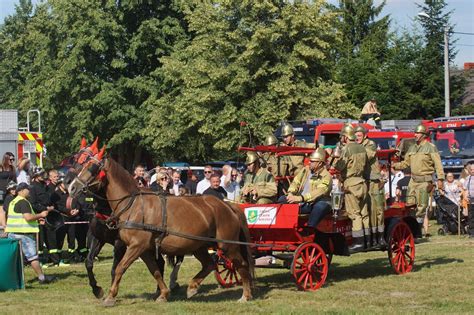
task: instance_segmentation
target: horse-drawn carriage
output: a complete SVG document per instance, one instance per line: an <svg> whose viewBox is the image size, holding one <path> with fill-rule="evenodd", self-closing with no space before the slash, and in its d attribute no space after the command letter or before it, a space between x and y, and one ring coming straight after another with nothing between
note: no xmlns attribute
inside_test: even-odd
<svg viewBox="0 0 474 315"><path fill-rule="evenodd" d="M240 206L246 217L253 245L253 253L255 258L263 256L272 256L274 260L283 260L283 266L289 268L297 286L303 290L316 290L324 284L333 255L339 255L350 256L348 248L352 241L352 221L345 213L343 205L343 193L336 192L332 194L332 213L323 219L319 224L313 234L301 233L305 228L308 216L299 214L299 204L241 204ZM399 275L412 271L415 258L415 237L420 235L420 228L415 218L411 214L414 207L408 207L403 203L393 203L386 206L384 214L385 228L384 235L387 246L369 248L363 251L387 251L390 264ZM217 281L224 287L229 287L240 282L237 272L233 268L232 263L218 252L219 257L215 273ZM256 149L260 151L270 150L277 155L310 153L309 149L296 149L288 150L261 146ZM396 150L383 150L378 152L379 161L390 164ZM281 264L273 263L265 267L276 267L281 268ZM256 150L253 148L245 148L242 150Z"/></svg>

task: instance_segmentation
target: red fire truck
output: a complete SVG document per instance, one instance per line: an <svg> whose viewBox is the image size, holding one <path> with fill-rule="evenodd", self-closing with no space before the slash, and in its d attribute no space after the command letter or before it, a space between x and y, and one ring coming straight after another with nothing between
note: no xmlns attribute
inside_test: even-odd
<svg viewBox="0 0 474 315"><path fill-rule="evenodd" d="M28 157L31 160L32 164L42 166L43 162L43 154L44 150L43 137L41 129L41 116L39 110L29 110L27 113L27 126L23 128L19 127L17 110L0 110L0 158L6 152L12 152L18 159L24 156ZM30 120L35 114L38 120L34 122Z"/></svg>
<svg viewBox="0 0 474 315"><path fill-rule="evenodd" d="M474 116L458 116L456 117L445 117L437 118L432 121L424 123L431 132L431 140L437 147L440 153L445 172L452 172L458 175L462 170L463 166L468 162L474 160Z"/></svg>

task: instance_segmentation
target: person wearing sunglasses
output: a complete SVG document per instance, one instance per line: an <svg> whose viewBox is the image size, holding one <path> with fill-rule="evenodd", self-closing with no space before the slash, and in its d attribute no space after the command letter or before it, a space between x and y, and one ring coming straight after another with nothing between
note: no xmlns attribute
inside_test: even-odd
<svg viewBox="0 0 474 315"><path fill-rule="evenodd" d="M206 189L210 187L211 183L210 180L211 176L213 173L212 167L210 165L206 165L204 169L204 177L202 180L198 182L196 190L196 194L203 194L203 193Z"/></svg>
<svg viewBox="0 0 474 315"><path fill-rule="evenodd" d="M10 181L12 181L16 182L16 172L14 164L15 162L15 158L12 152L6 152L3 157L2 162L0 165L0 204L2 203L5 197L6 187Z"/></svg>
<svg viewBox="0 0 474 315"><path fill-rule="evenodd" d="M161 194L168 195L169 193L169 189L170 179L167 173L161 171L156 174L156 181L154 182L150 185L150 189L157 192Z"/></svg>

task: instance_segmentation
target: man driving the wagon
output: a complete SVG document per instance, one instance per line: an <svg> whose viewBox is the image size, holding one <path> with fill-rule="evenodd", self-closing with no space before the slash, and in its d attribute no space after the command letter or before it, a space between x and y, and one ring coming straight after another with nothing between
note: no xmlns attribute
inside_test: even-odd
<svg viewBox="0 0 474 315"><path fill-rule="evenodd" d="M278 203L301 203L300 210L300 214L310 214L309 216L306 233L314 233L314 230L322 219L331 212L330 199L330 195L332 184L331 176L326 169L326 152L321 148L317 148L309 157L310 165L303 168L299 171L290 186L288 191L288 195L280 197Z"/></svg>
<svg viewBox="0 0 474 315"><path fill-rule="evenodd" d="M244 185L241 191L241 202L245 203L266 204L271 203L274 201L277 194L277 187L273 175L264 168L260 166L260 159L256 152L248 151L246 161L247 169L244 180Z"/></svg>

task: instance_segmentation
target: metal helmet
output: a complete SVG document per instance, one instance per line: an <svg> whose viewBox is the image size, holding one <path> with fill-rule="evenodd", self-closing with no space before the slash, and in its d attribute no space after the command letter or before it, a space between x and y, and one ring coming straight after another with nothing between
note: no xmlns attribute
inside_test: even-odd
<svg viewBox="0 0 474 315"><path fill-rule="evenodd" d="M44 176L45 174L45 170L42 168L38 166L37 166L33 168L32 173L32 178L34 178L40 176Z"/></svg>
<svg viewBox="0 0 474 315"><path fill-rule="evenodd" d="M282 127L281 136L284 137L294 134L294 130L291 124L285 123Z"/></svg>
<svg viewBox="0 0 474 315"><path fill-rule="evenodd" d="M48 227L49 228L55 231L63 226L64 226L64 218L59 212L55 211L50 211L46 217L45 220L45 222Z"/></svg>
<svg viewBox="0 0 474 315"><path fill-rule="evenodd" d="M426 127L422 124L421 124L416 127L414 132L417 133L421 133L427 135L428 135L428 131Z"/></svg>
<svg viewBox="0 0 474 315"><path fill-rule="evenodd" d="M364 134L365 136L367 133L367 129L361 125L359 125L354 129L354 133L360 132Z"/></svg>
<svg viewBox="0 0 474 315"><path fill-rule="evenodd" d="M17 183L13 181L11 181L7 184L6 189L6 191L14 189L12 190L16 190L17 186Z"/></svg>
<svg viewBox="0 0 474 315"><path fill-rule="evenodd" d="M247 165L251 164L257 161L258 161L259 158L256 152L252 151L248 151L245 163Z"/></svg>
<svg viewBox="0 0 474 315"><path fill-rule="evenodd" d="M341 130L340 134L341 136L345 136L351 140L353 140L352 141L356 139L354 128L350 124L346 124Z"/></svg>
<svg viewBox="0 0 474 315"><path fill-rule="evenodd" d="M278 144L278 139L273 135L269 135L265 137L264 145L269 146L273 146Z"/></svg>
<svg viewBox="0 0 474 315"><path fill-rule="evenodd" d="M310 154L309 159L310 161L315 162L325 162L326 160L326 153L324 149L322 148L318 148Z"/></svg>

